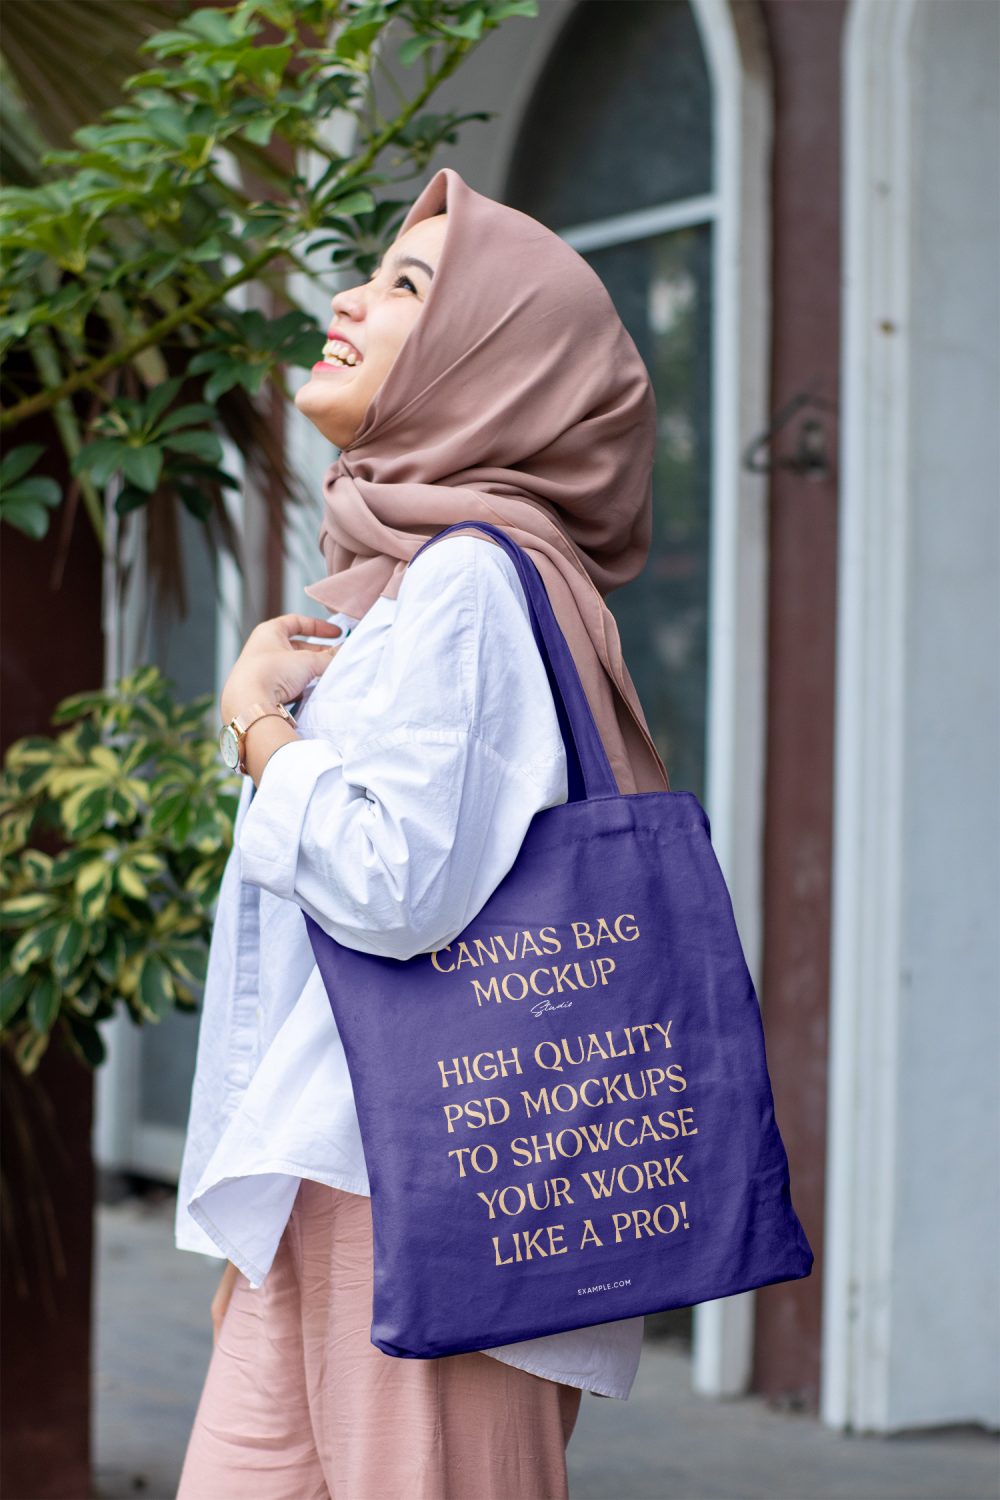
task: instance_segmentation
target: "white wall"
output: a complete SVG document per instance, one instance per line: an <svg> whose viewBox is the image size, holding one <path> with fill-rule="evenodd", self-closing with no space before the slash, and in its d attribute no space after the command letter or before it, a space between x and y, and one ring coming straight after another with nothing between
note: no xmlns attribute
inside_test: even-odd
<svg viewBox="0 0 1000 1500"><path fill-rule="evenodd" d="M1000 320L997 273L1000 260L1000 8L970 0L855 0L847 34L844 433L838 673L836 858L823 1407L831 1423L881 1431L965 1421L1000 1422L1000 1260L998 1069L1000 1058L1000 450Z"/></svg>
<svg viewBox="0 0 1000 1500"><path fill-rule="evenodd" d="M900 1147L894 1229L899 1251L890 1290L892 1338L890 1420L926 1422L998 1415L998 1182L1000 1018L1000 558L1000 323L998 299L1000 187L999 9L971 0L926 0L914 38L913 193L911 226L910 478L905 637L900 1047L897 1131Z"/></svg>

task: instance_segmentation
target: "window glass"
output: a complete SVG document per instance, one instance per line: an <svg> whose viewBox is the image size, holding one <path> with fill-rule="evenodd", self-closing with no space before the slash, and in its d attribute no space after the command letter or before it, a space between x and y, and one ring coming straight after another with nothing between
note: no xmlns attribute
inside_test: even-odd
<svg viewBox="0 0 1000 1500"><path fill-rule="evenodd" d="M641 576L607 598L619 628L628 666L674 790L690 790L704 800L705 739L707 703L709 535L711 488L711 227L702 225L585 255L607 287L652 376L657 401L658 435L653 474L653 524L649 559Z"/></svg>
<svg viewBox="0 0 1000 1500"><path fill-rule="evenodd" d="M712 479L712 221L585 251L585 257L602 279L649 370L657 399L658 439L653 478L653 530L649 561L640 578L607 597L620 629L627 663L674 790L691 790L704 801L709 611L708 589ZM686 0L583 0L561 33L524 117L506 190L507 201L557 230L597 225L616 215L674 205L713 190L710 84L697 28Z"/></svg>
<svg viewBox="0 0 1000 1500"><path fill-rule="evenodd" d="M697 27L687 0L582 0L560 33L525 114L509 176L510 203L557 229L706 194L712 190L710 85Z"/></svg>

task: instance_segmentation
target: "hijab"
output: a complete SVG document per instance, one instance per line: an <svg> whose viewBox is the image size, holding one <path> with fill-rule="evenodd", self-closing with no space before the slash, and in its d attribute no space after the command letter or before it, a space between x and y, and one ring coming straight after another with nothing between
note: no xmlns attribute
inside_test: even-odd
<svg viewBox="0 0 1000 1500"><path fill-rule="evenodd" d="M323 483L325 502L319 542L328 573L305 588L306 594L329 609L360 618L379 595L396 598L410 557L427 539L454 522L485 520L504 530L535 562L571 651L621 793L669 790L669 782L623 657L619 631L604 596L641 573L650 545L656 409L649 375L600 278L577 252L538 220L474 191L454 168L442 167L411 204L398 233L444 209L449 217L444 243L425 303L351 441L328 468Z"/></svg>

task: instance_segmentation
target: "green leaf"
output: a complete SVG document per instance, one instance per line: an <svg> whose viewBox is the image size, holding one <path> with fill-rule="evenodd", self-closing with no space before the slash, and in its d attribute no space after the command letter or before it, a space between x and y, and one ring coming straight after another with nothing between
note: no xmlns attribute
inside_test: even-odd
<svg viewBox="0 0 1000 1500"><path fill-rule="evenodd" d="M32 892L13 897L0 904L0 925L7 927L23 926L27 923L49 915L58 908L59 902L55 897L45 892Z"/></svg>
<svg viewBox="0 0 1000 1500"><path fill-rule="evenodd" d="M63 925L55 943L52 959L52 964L55 975L60 979L64 979L74 972L87 952L87 929L82 923L72 920Z"/></svg>
<svg viewBox="0 0 1000 1500"><path fill-rule="evenodd" d="M116 868L116 881L119 887L125 894L133 899L143 901L148 898L148 889L126 857L120 861Z"/></svg>
<svg viewBox="0 0 1000 1500"><path fill-rule="evenodd" d="M37 1033L48 1033L54 1023L59 1011L61 1000L61 990L56 978L50 971L40 976L33 986L28 997L27 1006L28 1019Z"/></svg>
<svg viewBox="0 0 1000 1500"><path fill-rule="evenodd" d="M345 192L342 196L332 195L324 202L324 213L330 212L347 217L355 217L363 213L371 212L375 206L375 200L370 190L365 189Z"/></svg>
<svg viewBox="0 0 1000 1500"><path fill-rule="evenodd" d="M254 144L264 147L268 146L276 123L274 116L265 115L249 121L244 127L243 133L247 140Z"/></svg>
<svg viewBox="0 0 1000 1500"><path fill-rule="evenodd" d="M435 37L425 35L411 37L404 42L399 49L398 56L400 64L404 67L408 67L426 51L435 44Z"/></svg>
<svg viewBox="0 0 1000 1500"><path fill-rule="evenodd" d="M188 131L184 113L179 108L168 106L146 111L143 118L147 129L151 130L158 137L172 146L184 147L188 140Z"/></svg>
<svg viewBox="0 0 1000 1500"><path fill-rule="evenodd" d="M57 481L48 476L31 476L21 480L5 492L2 503L4 509L13 502L20 504L25 503L48 507L53 507L59 503L62 497L62 492Z"/></svg>
<svg viewBox="0 0 1000 1500"><path fill-rule="evenodd" d="M16 1062L22 1073L29 1075L35 1072L47 1048L50 1032L39 1032L29 1026L16 1043L14 1051Z"/></svg>
<svg viewBox="0 0 1000 1500"><path fill-rule="evenodd" d="M477 40L481 35L485 18L482 7L473 7L463 20L451 24L441 21L441 29L448 35L464 39Z"/></svg>
<svg viewBox="0 0 1000 1500"><path fill-rule="evenodd" d="M142 849L131 855L132 863L136 869L147 875L162 873L165 867L164 860L160 854L150 849Z"/></svg>
<svg viewBox="0 0 1000 1500"><path fill-rule="evenodd" d="M106 1056L106 1048L102 1037L96 1025L75 1017L69 1017L66 1029L66 1038L75 1054L88 1066L95 1068L103 1062Z"/></svg>
<svg viewBox="0 0 1000 1500"><path fill-rule="evenodd" d="M180 483L176 483L175 487L182 502L189 513L201 522L207 521L212 512L212 503L208 496L190 485Z"/></svg>
<svg viewBox="0 0 1000 1500"><path fill-rule="evenodd" d="M174 996L174 981L166 965L158 955L147 954L142 963L138 980L137 994L141 1007L151 1020L159 1020L171 1006Z"/></svg>
<svg viewBox="0 0 1000 1500"><path fill-rule="evenodd" d="M333 52L336 57L363 65L364 60L378 36L383 24L382 19L363 21L359 19L346 25L340 33L334 45Z"/></svg>
<svg viewBox="0 0 1000 1500"><path fill-rule="evenodd" d="M274 87L281 78L291 56L291 48L283 45L250 47L240 54L237 60L237 71L243 76L263 86Z"/></svg>
<svg viewBox="0 0 1000 1500"><path fill-rule="evenodd" d="M70 465L71 471L75 474L89 473L95 484L104 485L110 480L111 476L121 468L127 446L122 440L115 438L103 438L89 442L72 459Z"/></svg>
<svg viewBox="0 0 1000 1500"><path fill-rule="evenodd" d="M185 30L217 47L223 48L241 40L248 33L243 17L230 17L210 8L203 8L196 11L185 19L183 26Z"/></svg>
<svg viewBox="0 0 1000 1500"><path fill-rule="evenodd" d="M234 360L220 367L207 381L204 388L206 397L212 402L240 382L243 371L243 365Z"/></svg>
<svg viewBox="0 0 1000 1500"><path fill-rule="evenodd" d="M59 919L49 919L31 927L19 937L9 955L9 967L17 974L26 974L29 968L36 963L50 959L56 939L64 924Z"/></svg>
<svg viewBox="0 0 1000 1500"><path fill-rule="evenodd" d="M156 798L150 818L150 831L156 834L163 834L172 829L187 808L190 798L189 792L185 790L164 797Z"/></svg>
<svg viewBox="0 0 1000 1500"><path fill-rule="evenodd" d="M74 885L77 897L84 897L93 889L105 883L112 868L109 862L104 857L96 857L80 864L75 873Z"/></svg>
<svg viewBox="0 0 1000 1500"><path fill-rule="evenodd" d="M54 860L52 856L37 849L28 849L23 852L21 859L21 871L26 880L34 887L41 889L50 886Z"/></svg>
<svg viewBox="0 0 1000 1500"><path fill-rule="evenodd" d="M224 253L223 245L217 235L211 235L199 244L193 245L188 251L189 258L196 262L215 260L220 259Z"/></svg>
<svg viewBox="0 0 1000 1500"><path fill-rule="evenodd" d="M43 539L48 532L51 514L50 510L34 503L3 499L0 503L0 520L16 529L36 541Z"/></svg>
<svg viewBox="0 0 1000 1500"><path fill-rule="evenodd" d="M119 825L132 823L138 816L139 808L136 798L129 792L121 787L117 787L111 792L109 804L109 816Z"/></svg>
<svg viewBox="0 0 1000 1500"><path fill-rule="evenodd" d="M162 383L149 394L144 404L144 413L147 424L156 422L167 409L182 385L181 379L173 378Z"/></svg>
<svg viewBox="0 0 1000 1500"><path fill-rule="evenodd" d="M77 1015L89 1017L94 1015L101 1001L102 995L101 988L92 973L77 992L70 997L70 1008Z"/></svg>
<svg viewBox="0 0 1000 1500"><path fill-rule="evenodd" d="M169 413L158 425L157 434L161 435L191 424L207 421L214 421L217 415L214 408L204 403L195 403L183 406Z"/></svg>
<svg viewBox="0 0 1000 1500"><path fill-rule="evenodd" d="M240 383L246 391L253 395L258 395L271 374L270 369L265 365L260 364L246 367L241 374Z"/></svg>
<svg viewBox="0 0 1000 1500"><path fill-rule="evenodd" d="M21 1009L34 983L31 975L4 974L0 983L0 1028L6 1028Z"/></svg>
<svg viewBox="0 0 1000 1500"><path fill-rule="evenodd" d="M92 923L104 914L112 887L113 873L113 866L103 859L95 859L81 869L76 877L75 888L81 917L88 923Z"/></svg>
<svg viewBox="0 0 1000 1500"><path fill-rule="evenodd" d="M108 934L108 928L106 922L96 921L88 924L88 955L94 955L103 950L107 942Z"/></svg>
<svg viewBox="0 0 1000 1500"><path fill-rule="evenodd" d="M124 462L122 466L125 477L131 484L144 491L152 492L158 484L164 457L162 448L151 442L140 448L131 447L125 450Z"/></svg>
<svg viewBox="0 0 1000 1500"><path fill-rule="evenodd" d="M132 511L146 506L150 500L149 492L139 489L134 486L125 486L119 493L115 501L115 512L120 516L127 514Z"/></svg>
<svg viewBox="0 0 1000 1500"><path fill-rule="evenodd" d="M57 749L51 740L41 736L26 736L12 743L7 752L7 767L11 770L18 770L21 766L40 765L50 767L58 763L60 759Z"/></svg>
<svg viewBox="0 0 1000 1500"><path fill-rule="evenodd" d="M94 856L94 849L88 846L69 849L64 851L54 858L51 873L51 878L57 885L69 879L73 878L81 867L90 863Z"/></svg>
<svg viewBox="0 0 1000 1500"><path fill-rule="evenodd" d="M193 454L209 463L221 462L223 454L222 444L214 433L203 430L188 430L167 435L163 439L164 447L172 451Z"/></svg>
<svg viewBox="0 0 1000 1500"><path fill-rule="evenodd" d="M174 972L184 982L200 986L204 984L207 972L208 950L204 943L199 942L174 940L164 944L164 952Z"/></svg>
<svg viewBox="0 0 1000 1500"><path fill-rule="evenodd" d="M60 503L62 496L60 485L50 476L25 476L25 471L41 452L41 445L33 444L14 450L5 456L0 467L0 519L36 540L43 538L48 530L50 518L48 512Z"/></svg>
<svg viewBox="0 0 1000 1500"><path fill-rule="evenodd" d="M5 488L21 478L33 465L44 450L43 444L31 444L9 450L0 461L0 488Z"/></svg>
<svg viewBox="0 0 1000 1500"><path fill-rule="evenodd" d="M514 16L522 16L533 18L538 16L538 0L495 0L487 8L490 24L495 26L504 20Z"/></svg>
<svg viewBox="0 0 1000 1500"><path fill-rule="evenodd" d="M117 984L122 966L125 960L125 945L121 932L116 928L110 928L105 945L94 956L94 966L100 978L108 985Z"/></svg>
<svg viewBox="0 0 1000 1500"><path fill-rule="evenodd" d="M282 361L293 366L311 368L319 356L318 352L322 347L322 338L318 339L311 333L298 338L282 348L280 352Z"/></svg>
<svg viewBox="0 0 1000 1500"><path fill-rule="evenodd" d="M63 803L62 811L64 824L70 837L82 841L101 828L108 809L108 793L106 788L99 787L80 798L74 797Z"/></svg>

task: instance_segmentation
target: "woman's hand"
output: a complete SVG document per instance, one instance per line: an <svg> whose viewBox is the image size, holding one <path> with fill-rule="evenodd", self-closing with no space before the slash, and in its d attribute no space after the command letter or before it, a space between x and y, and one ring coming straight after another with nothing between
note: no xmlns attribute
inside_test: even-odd
<svg viewBox="0 0 1000 1500"><path fill-rule="evenodd" d="M328 647L292 639L296 635L330 636L332 640L342 634L341 626L315 617L289 613L263 621L254 628L228 678L220 697L220 709L224 723L256 701L272 704L286 704L299 698L309 682L324 671L339 648L339 644Z"/></svg>
<svg viewBox="0 0 1000 1500"><path fill-rule="evenodd" d="M236 1266L232 1263L227 1261L220 1283L211 1304L211 1314L213 1326L213 1344L217 1341L221 1327L239 1272Z"/></svg>

